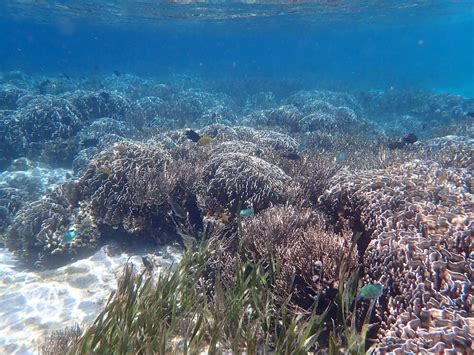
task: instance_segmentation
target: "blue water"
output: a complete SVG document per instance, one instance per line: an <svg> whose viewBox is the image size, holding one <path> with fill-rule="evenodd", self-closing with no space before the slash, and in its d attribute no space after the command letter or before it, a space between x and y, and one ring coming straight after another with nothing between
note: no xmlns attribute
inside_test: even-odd
<svg viewBox="0 0 474 355"><path fill-rule="evenodd" d="M170 8L155 6L139 12L146 2L99 2L75 1L49 2L57 5L54 11L47 7L48 1L19 5L14 1L4 1L0 29L0 70L20 70L30 73L66 73L70 75L85 75L110 72L114 70L146 76L165 76L170 73L190 73L216 79L257 78L264 80L293 79L302 87L331 86L365 89L396 87L447 91L470 97L474 97L474 56L473 7L471 1L401 2L387 1L361 2L327 1L294 5L262 4L174 5Z"/></svg>
<svg viewBox="0 0 474 355"><path fill-rule="evenodd" d="M410 352L443 352L430 343L432 339L456 339L445 351L469 352L472 318L463 318L473 300L464 295L471 287L469 238L472 228L472 153L474 142L474 0L88 0L0 0L0 354L33 354L51 331L78 324L90 324L97 316L123 264L131 261L148 268L143 257L156 256L162 268L180 260L182 251L170 242L182 243L180 236L202 237L204 222L219 226L219 238L241 238L241 218L253 219L271 208L304 208L327 221L326 227L294 224L295 235L302 236L349 228L358 242L358 259L362 261L366 248L380 248L375 257L365 259L362 278L385 286L384 302L377 305L377 314L397 321L377 335L383 349ZM321 280L312 252L305 250L304 261L293 259L309 268L306 276L293 274L293 280ZM279 210L267 212L268 225L285 226ZM403 351L388 344L401 332L408 345ZM327 255L331 267L346 264L336 255ZM400 328L421 314L413 331ZM333 250L316 245L316 238L305 241L305 247ZM437 289L436 299L426 301L426 290ZM416 299L416 305L405 308L401 299ZM314 299L306 284L301 298ZM144 250L129 252L129 243ZM241 259L230 257L222 265Z"/></svg>

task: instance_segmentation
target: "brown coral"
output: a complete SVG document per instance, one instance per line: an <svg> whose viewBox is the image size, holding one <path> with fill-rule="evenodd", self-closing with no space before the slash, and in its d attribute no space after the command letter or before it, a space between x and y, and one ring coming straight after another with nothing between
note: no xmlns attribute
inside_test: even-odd
<svg viewBox="0 0 474 355"><path fill-rule="evenodd" d="M322 297L320 305L325 305L333 297L338 286L339 278L339 268L344 259L348 264L349 268L354 268L356 264L356 255L349 255L351 239L351 233L346 232L339 234L328 231L323 217L307 208L288 206L274 206L243 222L243 231L244 245L254 256L256 260L268 260L274 259L280 267L275 284L276 293L284 300L291 291L295 303L306 308L312 305L314 296L320 292Z"/></svg>

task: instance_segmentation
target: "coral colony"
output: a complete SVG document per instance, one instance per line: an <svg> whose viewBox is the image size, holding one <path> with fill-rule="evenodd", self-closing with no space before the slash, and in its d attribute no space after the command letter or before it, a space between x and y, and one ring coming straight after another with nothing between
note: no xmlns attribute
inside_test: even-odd
<svg viewBox="0 0 474 355"><path fill-rule="evenodd" d="M73 349L87 352L100 349L121 349L113 333L127 329L129 351L182 349L221 350L315 351L339 348L362 352L368 350L406 352L469 352L472 346L472 189L473 155L472 122L473 102L460 97L422 92L375 91L352 93L325 91L298 91L278 99L266 91L235 98L223 93L215 93L189 78L190 86L147 80L124 73L106 76L94 81L66 78L37 78L18 72L0 75L0 164L3 170L0 186L0 232L6 247L31 270L56 268L92 254L108 242L165 244L177 241L188 249L182 265L157 281L153 276L153 258L146 258L147 274L126 269L116 296L93 325L84 325L84 332L76 328L53 334L44 349ZM120 314L131 311L128 325L111 331L106 324L124 321ZM168 334L166 345L153 340L153 334ZM241 323L241 338L225 329ZM175 315L163 311L172 303ZM120 300L128 302L122 310Z"/></svg>

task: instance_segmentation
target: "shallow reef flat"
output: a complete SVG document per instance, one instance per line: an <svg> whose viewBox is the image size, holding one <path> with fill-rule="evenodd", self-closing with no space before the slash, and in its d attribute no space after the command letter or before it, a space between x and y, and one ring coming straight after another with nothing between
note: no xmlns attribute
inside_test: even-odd
<svg viewBox="0 0 474 355"><path fill-rule="evenodd" d="M176 75L165 78L146 79L127 74L86 77L54 76L48 77L28 76L20 72L0 73L0 232L5 248L0 253L5 293L0 293L0 304L16 304L2 316L2 328L7 336L1 346L6 352L32 350L33 338L76 322L90 324L117 283L117 274L128 259L145 270L155 258L158 271L180 260L180 248L162 255L174 243L188 246L211 235L220 252L210 256L202 282L212 304L217 279L224 291L231 290L238 277L238 265L248 258L257 263L277 262L280 266L269 286L278 305L290 301L291 309L303 312L311 310L316 297L319 301L318 313L337 302L342 266L357 275L356 286L378 284L382 291L372 306L364 299L355 318L373 323L367 347L380 351L411 352L465 352L471 350L474 325L472 284L473 176L473 100L455 95L390 89L376 91L296 90L274 93L267 82L244 92L242 82L231 87L187 75ZM58 319L42 319L43 309L53 310ZM312 349L325 349L323 339Z"/></svg>

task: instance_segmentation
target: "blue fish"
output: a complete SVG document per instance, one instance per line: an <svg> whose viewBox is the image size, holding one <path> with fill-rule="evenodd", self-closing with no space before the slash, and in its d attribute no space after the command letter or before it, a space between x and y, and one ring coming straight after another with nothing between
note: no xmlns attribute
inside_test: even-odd
<svg viewBox="0 0 474 355"><path fill-rule="evenodd" d="M356 300L358 300L362 298L367 299L378 299L383 293L383 286L379 284L368 284L364 286L363 286L359 292L357 296Z"/></svg>
<svg viewBox="0 0 474 355"><path fill-rule="evenodd" d="M240 210L239 215L239 216L244 218L249 217L253 215L254 215L254 210L250 208L251 209L244 209Z"/></svg>
<svg viewBox="0 0 474 355"><path fill-rule="evenodd" d="M341 150L337 155L335 159L335 162L338 164L340 164L346 160L348 155L347 151L343 150Z"/></svg>
<svg viewBox="0 0 474 355"><path fill-rule="evenodd" d="M75 238L77 234L75 230L71 229L72 230L67 231L63 237L63 241L64 243L68 243L72 242L74 238Z"/></svg>

